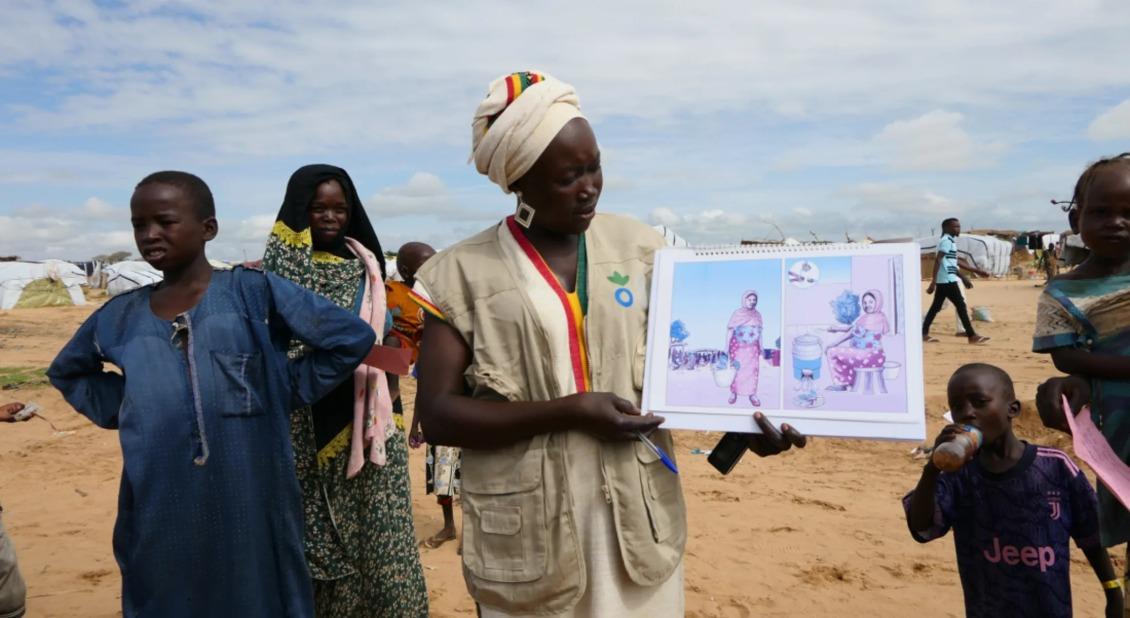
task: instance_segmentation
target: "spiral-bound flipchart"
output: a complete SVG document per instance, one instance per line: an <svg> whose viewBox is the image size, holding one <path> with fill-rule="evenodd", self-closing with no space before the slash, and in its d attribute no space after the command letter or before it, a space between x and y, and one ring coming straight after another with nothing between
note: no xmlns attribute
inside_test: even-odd
<svg viewBox="0 0 1130 618"><path fill-rule="evenodd" d="M665 428L756 432L753 411L762 411L776 423L789 422L808 435L865 438L922 440L925 436L922 345L917 326L920 314L919 249L915 244L825 245L692 248L668 248L657 252L652 284L643 409L666 417Z"/></svg>

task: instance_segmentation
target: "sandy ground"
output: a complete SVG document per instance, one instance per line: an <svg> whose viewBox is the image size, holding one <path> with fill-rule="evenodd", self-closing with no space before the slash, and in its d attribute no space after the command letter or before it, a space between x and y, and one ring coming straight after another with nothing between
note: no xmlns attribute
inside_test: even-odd
<svg viewBox="0 0 1130 618"><path fill-rule="evenodd" d="M719 436L681 432L676 439L689 511L690 536L686 554L687 615L692 616L849 616L857 612L871 616L961 616L963 612L952 544L948 538L926 545L915 544L906 530L899 498L916 483L922 463L908 457L912 444L815 439L806 450L764 460L748 455L728 478L719 475L692 448L710 449ZM120 616L119 574L110 549L120 464L116 433L100 430L70 410L53 389L41 384L0 391L0 401L35 400L64 433L58 435L42 420L0 427L0 490L5 524L13 537L30 590L29 615L39 617ZM1032 399L1037 384L1055 371L1047 358L1028 353L1038 290L1031 281L981 282L970 296L971 304L991 306L995 322L980 328L994 339L988 347L973 347L952 336L953 309L941 315L933 331L943 340L926 348L926 390L931 433L941 428L945 380L958 365L975 360L998 364L1013 374L1021 399ZM0 367L45 367L92 307L0 312ZM474 615L463 585L455 542L422 552L433 616ZM441 513L433 499L423 494L423 450L412 452L411 469L417 537L423 538L441 527ZM1073 550L1072 567L1076 616L1101 615L1102 594L1080 551ZM1022 438L1063 447L1065 440L1042 429L1028 405L1017 429Z"/></svg>

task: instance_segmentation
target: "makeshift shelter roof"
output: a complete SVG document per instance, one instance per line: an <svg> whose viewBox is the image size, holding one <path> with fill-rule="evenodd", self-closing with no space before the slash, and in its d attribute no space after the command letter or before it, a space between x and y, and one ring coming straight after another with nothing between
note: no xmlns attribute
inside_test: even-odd
<svg viewBox="0 0 1130 618"><path fill-rule="evenodd" d="M107 278L106 290L109 295L115 296L143 286L157 283L163 280L163 274L144 261L124 261L104 266L103 271Z"/></svg>
<svg viewBox="0 0 1130 618"><path fill-rule="evenodd" d="M145 261L131 260L106 265L103 269L107 279L106 287L107 293L113 296L144 286L158 283L163 280L163 273L154 268ZM230 270L233 265L217 260L208 259L210 264L216 270Z"/></svg>
<svg viewBox="0 0 1130 618"><path fill-rule="evenodd" d="M50 260L42 262L0 262L0 310L38 307L84 305L86 301L80 285L86 282L85 272L76 265L58 260Z"/></svg>

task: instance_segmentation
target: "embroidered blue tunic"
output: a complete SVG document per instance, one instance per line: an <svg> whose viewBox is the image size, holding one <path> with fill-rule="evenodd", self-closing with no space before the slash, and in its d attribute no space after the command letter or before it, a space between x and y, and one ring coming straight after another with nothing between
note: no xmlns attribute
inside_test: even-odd
<svg viewBox="0 0 1130 618"><path fill-rule="evenodd" d="M124 461L113 544L123 581L124 617L313 617L312 588L303 552L302 509L289 430L289 411L318 400L348 376L372 347L376 333L360 319L319 296L274 275L237 267L232 271L216 271L199 304L172 322L158 318L149 307L152 286L111 299L85 322L51 365L47 376L72 406L102 428L118 429ZM308 344L308 354L288 362L286 351L292 338ZM120 367L122 374L103 371L103 361Z"/></svg>

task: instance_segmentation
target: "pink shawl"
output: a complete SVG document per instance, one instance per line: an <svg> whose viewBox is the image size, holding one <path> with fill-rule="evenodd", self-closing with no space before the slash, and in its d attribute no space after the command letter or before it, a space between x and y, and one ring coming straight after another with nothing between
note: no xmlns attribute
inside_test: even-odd
<svg viewBox="0 0 1130 618"><path fill-rule="evenodd" d="M742 295L742 306L733 313L728 324L727 329L733 329L743 325L756 326L762 326L762 318L759 312L756 308L745 308L745 301L751 296L758 298L757 291L749 290Z"/></svg>
<svg viewBox="0 0 1130 618"><path fill-rule="evenodd" d="M366 461L366 448L368 461L378 466L384 466L386 462L385 440L395 432L390 394L385 372L363 363L354 370L354 415L351 448L346 474L347 478L355 477L363 468ZM377 335L379 345L383 336L387 310L384 284L376 257L358 241L346 237L346 245L363 263L366 271L365 286L359 316L373 328Z"/></svg>
<svg viewBox="0 0 1130 618"><path fill-rule="evenodd" d="M855 326L879 334L887 334L889 330L888 322L882 310L883 302L883 296L877 289L867 290L863 296L870 295L875 299L875 309L872 313L863 312L861 316L856 320Z"/></svg>

